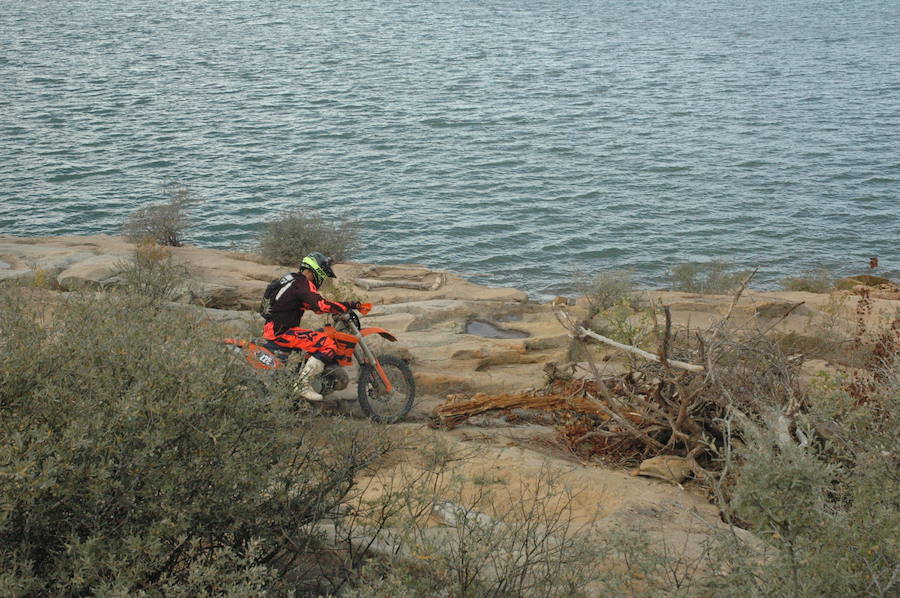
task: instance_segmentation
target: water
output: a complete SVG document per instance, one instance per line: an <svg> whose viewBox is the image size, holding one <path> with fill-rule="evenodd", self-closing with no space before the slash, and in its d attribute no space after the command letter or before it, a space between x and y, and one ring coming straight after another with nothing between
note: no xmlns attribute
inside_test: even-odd
<svg viewBox="0 0 900 598"><path fill-rule="evenodd" d="M495 0L441 2L341 1L83 1L0 1L0 233L23 235L116 233L128 212L162 199L161 183L175 178L201 202L188 241L211 248L243 247L255 241L266 219L296 205L365 223L360 260L385 263L412 262L461 271L484 283L519 287L541 297L568 290L574 273L629 268L641 284L662 285L667 267L680 262L720 258L741 266L761 265L759 285L821 266L843 273L863 271L871 255L879 256L883 271L897 273L900 262L900 6L896 0L701 1Z"/></svg>

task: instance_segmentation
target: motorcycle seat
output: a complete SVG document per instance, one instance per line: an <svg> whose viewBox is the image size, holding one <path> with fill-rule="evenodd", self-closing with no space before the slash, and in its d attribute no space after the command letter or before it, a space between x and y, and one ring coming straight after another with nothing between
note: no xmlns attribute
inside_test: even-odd
<svg viewBox="0 0 900 598"><path fill-rule="evenodd" d="M291 353L300 350L281 346L271 340L260 338L256 340L256 344L272 352L276 357L282 361L287 361Z"/></svg>

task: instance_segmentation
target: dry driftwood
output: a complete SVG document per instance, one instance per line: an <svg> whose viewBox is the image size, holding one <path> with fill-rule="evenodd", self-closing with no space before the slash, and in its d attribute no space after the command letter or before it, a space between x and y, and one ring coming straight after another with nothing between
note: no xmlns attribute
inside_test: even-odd
<svg viewBox="0 0 900 598"><path fill-rule="evenodd" d="M514 394L488 395L478 394L467 400L446 402L436 407L433 414L443 427L451 427L475 415L496 410L521 409L533 409L547 411L558 411L565 410L592 415L604 420L609 418L607 411L590 399L580 395L572 396L549 394L518 393Z"/></svg>
<svg viewBox="0 0 900 598"><path fill-rule="evenodd" d="M635 354L652 361L660 362L664 361L659 356L629 345L622 344L583 327L579 327L578 331L581 335L589 337L624 351ZM705 366L691 364L676 360L669 359L665 362L677 368L696 372L701 372L705 370Z"/></svg>
<svg viewBox="0 0 900 598"><path fill-rule="evenodd" d="M604 337L575 321L562 305L553 309L562 325L579 341L596 340L647 360L632 364L633 370L627 374L601 378L591 351L584 351L594 379L579 380L556 366L544 369L550 380L544 389L523 394L490 396L477 395L468 401L448 402L435 410L435 420L450 426L482 412L515 408L561 412L555 426L565 445L578 457L598 455L630 463L651 456L664 456L692 469L696 477L714 485L728 475L728 457L733 437L741 438L772 429L780 446L793 443L795 433L801 445L809 442L790 417L799 406L794 372L797 364L766 336L772 327L736 327L731 320L737 304L754 273L749 274L735 292L726 316L705 330L689 330L678 338L673 334L670 309L663 307L666 318L665 327L655 326L660 349L654 353Z"/></svg>
<svg viewBox="0 0 900 598"><path fill-rule="evenodd" d="M639 355L644 358L652 361L659 362L690 371L699 372L706 371L704 366L691 364L676 360L668 359L661 359L659 355L653 354L630 345L626 345L610 339L584 327L576 324L562 306L556 306L554 312L558 320L574 337L578 338L589 337L624 351ZM668 339L669 328L667 328L667 343Z"/></svg>
<svg viewBox="0 0 900 598"><path fill-rule="evenodd" d="M601 385L598 390L610 389L608 394L586 393L609 417L594 420L594 427L585 433L583 426L567 438L575 449L604 451L613 438L634 441L643 446L643 455L674 453L684 456L699 475L716 477L715 471L707 471L698 464L698 458L717 469L716 457L733 433L752 432L763 421L771 421L780 444L792 443L792 408L797 398L793 388L790 358L784 358L765 336L772 328L736 329L729 325L736 306L756 271L755 269L742 282L735 292L726 316L707 329L682 338L677 348L684 362L670 358L674 348L670 310L665 306L665 329L655 326L660 342L659 350L654 353L612 340L578 323L563 309L555 309L558 320L578 340L592 339L653 362L634 366L637 370L622 378L623 384ZM640 422L623 416L635 410L641 413ZM746 417L737 408L738 404L747 409ZM586 354L594 370L591 353ZM732 416L737 429L730 427ZM594 443L601 436L604 442Z"/></svg>
<svg viewBox="0 0 900 598"><path fill-rule="evenodd" d="M404 288L418 290L433 291L438 289L444 284L445 278L443 274L439 274L434 281L399 279L393 279L381 280L362 278L353 279L354 284L366 290L391 287L396 288Z"/></svg>

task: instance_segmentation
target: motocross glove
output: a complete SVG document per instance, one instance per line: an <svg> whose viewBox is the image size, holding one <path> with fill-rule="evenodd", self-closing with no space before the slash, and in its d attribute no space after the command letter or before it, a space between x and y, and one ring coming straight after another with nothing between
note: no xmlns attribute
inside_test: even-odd
<svg viewBox="0 0 900 598"><path fill-rule="evenodd" d="M344 302L344 306L346 304L348 312L350 310L359 310L361 303L358 301L350 301L348 302Z"/></svg>

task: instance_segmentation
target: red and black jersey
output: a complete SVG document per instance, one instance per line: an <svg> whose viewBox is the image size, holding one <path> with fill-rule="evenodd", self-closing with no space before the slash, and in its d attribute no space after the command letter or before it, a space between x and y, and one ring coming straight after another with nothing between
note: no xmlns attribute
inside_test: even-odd
<svg viewBox="0 0 900 598"><path fill-rule="evenodd" d="M320 295L315 285L300 273L294 273L294 280L289 287L274 300L271 307L271 313L275 334L281 334L291 328L298 327L303 314L307 310L317 313L346 313L349 308L345 304L328 300Z"/></svg>

